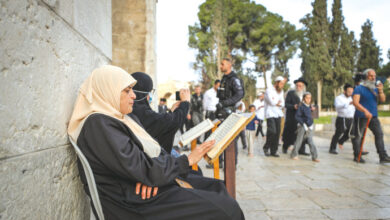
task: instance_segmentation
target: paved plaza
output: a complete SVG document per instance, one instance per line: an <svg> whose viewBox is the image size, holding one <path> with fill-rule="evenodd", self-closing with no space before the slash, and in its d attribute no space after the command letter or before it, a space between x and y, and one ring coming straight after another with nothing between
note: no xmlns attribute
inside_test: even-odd
<svg viewBox="0 0 390 220"><path fill-rule="evenodd" d="M280 158L266 157L262 151L263 140L256 140L255 157L249 158L239 143L239 152L237 172L237 199L248 220L267 219L390 219L390 165L379 164L379 159L373 143L369 142L365 148L371 153L365 157L366 164L358 164L352 161L352 146L350 142L344 143L344 149L339 151L339 155L332 155L328 153L330 139L316 136L314 140L319 152L320 163L313 163L310 157L300 155L300 160L296 161L289 158L288 154L282 154L279 145ZM205 168L205 162L201 161L200 166L206 176L213 177L212 170ZM388 153L390 150L387 146Z"/></svg>

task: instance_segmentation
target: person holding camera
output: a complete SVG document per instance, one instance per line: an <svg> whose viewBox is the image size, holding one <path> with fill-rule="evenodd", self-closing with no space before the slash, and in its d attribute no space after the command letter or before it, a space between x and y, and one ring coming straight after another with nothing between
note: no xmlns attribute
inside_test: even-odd
<svg viewBox="0 0 390 220"><path fill-rule="evenodd" d="M378 118L378 111L377 106L379 101L383 103L386 99L385 95L383 91L383 85L380 81L376 82L376 75L375 70L371 69L366 69L363 73L365 79L360 85L356 87L353 93L353 103L356 109L356 117L354 122L355 133L354 131L355 136L352 140L354 155L354 161L362 163L366 161L361 157L359 162L358 158L360 151L362 138L368 119L369 121L368 128L371 130L375 137L375 144L377 151L379 155L380 163L390 163L390 158L387 154L384 144L383 133L380 122Z"/></svg>
<svg viewBox="0 0 390 220"><path fill-rule="evenodd" d="M189 110L190 92L188 89L184 89L180 90L180 100L173 105L170 113L158 113L151 109L149 101L153 90L153 82L151 78L148 74L141 72L136 72L131 75L138 82L133 88L134 93L137 95L133 107L134 109L132 113L138 117L144 128L167 152L171 153L175 134L185 121L187 114Z"/></svg>
<svg viewBox="0 0 390 220"><path fill-rule="evenodd" d="M219 102L216 106L217 109L216 114L218 119L223 120L227 118L231 113L235 112L235 105L243 98L245 93L243 85L244 86L242 81L232 69L232 62L230 58L224 58L220 65L220 70L225 74L222 78L220 88L218 89L217 96L219 98ZM237 165L237 156L238 152L237 143L235 145L235 161ZM237 142L237 137L234 141Z"/></svg>

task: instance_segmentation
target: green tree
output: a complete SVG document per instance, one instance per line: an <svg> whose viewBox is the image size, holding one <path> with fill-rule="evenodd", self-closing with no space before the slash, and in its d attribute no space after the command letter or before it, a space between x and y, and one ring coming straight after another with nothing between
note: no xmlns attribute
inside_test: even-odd
<svg viewBox="0 0 390 220"><path fill-rule="evenodd" d="M301 44L301 49L304 49L302 56L303 62L301 67L304 77L310 82L316 82L317 85L309 84L308 88L313 94L317 95L317 103L320 111L321 111L322 99L327 94L322 94L323 83L331 80L333 74L331 62L331 58L329 54L329 24L327 16L327 5L326 0L315 0L312 4L313 8L312 15L308 15L300 21L305 25L305 31L307 31L304 38L308 41ZM328 92L328 88L324 91Z"/></svg>
<svg viewBox="0 0 390 220"><path fill-rule="evenodd" d="M341 0L334 0L332 7L332 20L330 24L330 35L331 39L330 43L329 52L332 60L333 76L329 86L332 87L334 93L332 98L327 96L327 99L324 104L330 103L332 105L333 98L342 91L342 87L346 82L351 83L352 81L352 76L354 71L354 67L356 60L357 45L354 36L353 32L349 32L347 28L344 23L344 18L342 14L342 7Z"/></svg>
<svg viewBox="0 0 390 220"><path fill-rule="evenodd" d="M379 76L383 76L387 78L389 78L390 76L390 48L387 53L387 56L389 60L389 62L381 67L377 72L378 77Z"/></svg>
<svg viewBox="0 0 390 220"><path fill-rule="evenodd" d="M376 40L375 40L373 35L372 28L373 23L368 19L367 19L365 23L362 25L362 32L360 36L359 45L360 47L358 60L357 65L357 70L359 71L363 71L368 68L371 68L377 70L380 66L381 60L380 56L381 56L380 48L377 44Z"/></svg>
<svg viewBox="0 0 390 220"><path fill-rule="evenodd" d="M223 57L231 57L234 61L234 70L238 73L246 75L251 79L253 71L260 72L265 72L271 68L274 60L276 68L285 74L288 74L287 61L294 55L297 48L297 34L294 26L286 22L278 15L268 12L263 6L247 0L206 0L199 8L200 10L198 14L199 22L192 26L189 26L189 46L197 51L196 60L193 67L202 77L203 84L208 86L217 78L223 77L218 68L220 61ZM255 69L244 72L242 64L247 61L253 61L256 65ZM249 94L249 88L246 84L246 94Z"/></svg>

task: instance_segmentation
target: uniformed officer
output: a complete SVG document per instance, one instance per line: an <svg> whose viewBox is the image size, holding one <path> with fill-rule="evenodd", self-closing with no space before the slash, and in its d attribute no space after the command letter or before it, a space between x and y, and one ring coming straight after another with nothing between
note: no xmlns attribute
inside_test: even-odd
<svg viewBox="0 0 390 220"><path fill-rule="evenodd" d="M220 68L224 75L221 81L220 89L219 87L217 95L218 99L219 97L219 102L216 107L217 107L217 117L220 119L225 119L230 114L235 111L235 106L244 96L244 91L243 84L242 80L238 78L237 74L232 70L232 61L228 58L224 58L221 63Z"/></svg>

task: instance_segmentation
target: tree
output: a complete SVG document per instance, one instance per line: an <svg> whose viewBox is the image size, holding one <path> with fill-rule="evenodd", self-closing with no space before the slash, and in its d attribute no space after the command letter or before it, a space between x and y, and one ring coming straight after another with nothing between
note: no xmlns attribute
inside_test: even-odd
<svg viewBox="0 0 390 220"><path fill-rule="evenodd" d="M390 77L390 48L387 53L387 56L389 60L389 62L381 67L377 72L378 77L379 76L382 76L388 78Z"/></svg>
<svg viewBox="0 0 390 220"><path fill-rule="evenodd" d="M320 111L321 111L322 97L322 89L324 81L331 81L333 73L331 62L331 58L329 54L329 25L327 17L327 5L326 0L315 0L312 4L313 8L312 15L305 16L301 21L305 26L305 30L307 32L304 38L308 41L301 44L302 54L303 62L301 67L305 79L312 82L317 82L317 90L315 93L315 86L311 83L308 86L309 91L317 95L317 103Z"/></svg>
<svg viewBox="0 0 390 220"><path fill-rule="evenodd" d="M265 72L273 66L273 59L277 69L281 71L285 74L288 74L287 61L294 55L297 48L297 34L294 26L285 21L278 15L268 12L263 6L247 0L206 0L199 8L200 10L198 14L199 22L192 26L189 26L189 46L197 51L196 60L193 67L202 77L203 85L208 86L217 78L222 78L218 68L221 58L226 57L231 57L234 61L234 69L237 73L247 75L252 80L252 71ZM256 65L255 70L247 70L244 72L242 63L248 61L253 61ZM250 95L251 86L245 86L246 95Z"/></svg>
<svg viewBox="0 0 390 220"><path fill-rule="evenodd" d="M330 44L329 51L332 61L333 75L332 80L330 86L332 87L334 92L333 97L327 97L327 102L333 104L333 99L342 89L343 85L347 82L351 83L354 70L354 66L356 58L357 47L353 32L349 32L347 28L344 23L344 18L342 14L342 7L341 0L334 0L332 7L332 20L330 24L330 35L331 39Z"/></svg>
<svg viewBox="0 0 390 220"><path fill-rule="evenodd" d="M371 68L376 70L379 69L381 61L382 61L380 57L381 55L380 48L381 47L377 46L376 41L373 36L372 27L373 24L368 18L365 23L362 26L362 32L360 36L359 45L360 47L358 60L357 65L357 70L359 71L363 71L368 68Z"/></svg>
<svg viewBox="0 0 390 220"><path fill-rule="evenodd" d="M252 54L256 58L255 63L255 70L262 73L266 87L267 87L266 76L266 72L274 67L274 72L273 76L280 75L288 76L289 72L287 66L288 60L292 58L298 47L298 42L299 32L296 31L295 26L283 20L281 16L266 11L264 7L258 6L256 19L252 23L251 29L249 33L248 41L248 45Z"/></svg>

